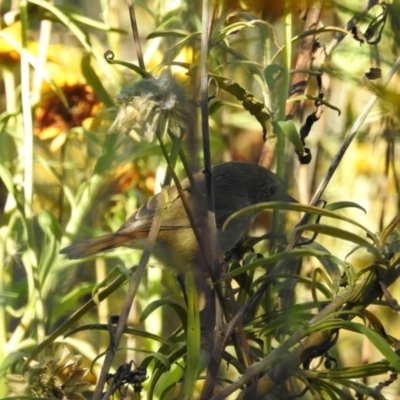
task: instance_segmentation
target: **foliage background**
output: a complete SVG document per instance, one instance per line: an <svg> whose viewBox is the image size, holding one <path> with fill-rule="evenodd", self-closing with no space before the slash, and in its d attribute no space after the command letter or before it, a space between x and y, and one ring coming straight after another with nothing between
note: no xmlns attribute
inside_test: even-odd
<svg viewBox="0 0 400 400"><path fill-rule="evenodd" d="M103 55L110 48L117 59L136 62L127 6L123 0L91 2L67 1L54 3L42 1L14 2L10 0L1 2L0 56L2 81L0 89L0 275L0 357L3 373L23 355L28 355L91 297L113 269L115 276L138 262L140 254L123 249L84 261L67 261L58 254L59 249L80 238L95 236L117 229L129 215L159 189L166 167L159 145L156 141L149 143L136 135L106 134L116 113L112 111L117 94L124 86L140 77L123 66L107 64ZM363 75L371 67L380 67L384 77L399 53L398 23L400 16L398 3L393 2L380 42L376 45L361 44L348 35L333 52L324 65L323 83L327 90L327 101L341 110L341 115L327 106L306 140L313 156L310 165L299 165L290 142L286 145L286 171L292 192L303 204L307 204L352 125L372 95L372 83ZM374 232L381 231L398 212L400 202L398 174L399 98L399 75L398 71L362 126L323 195L328 202L353 201L366 210L347 208L342 213ZM209 71L236 81L259 99L271 102L271 109L281 111L286 98L281 80L277 80L270 97L255 70L262 74L272 62L282 66L284 53L272 58L284 42L285 6L292 9L292 38L303 31L302 2L248 2L219 2L214 17L221 20L220 32L239 17L224 18L234 12L244 18L254 15L264 20L267 25L242 28L223 37L231 50L216 48L210 54ZM162 65L178 61L195 65L198 61L199 42L197 37L179 45L186 32L201 30L201 3L184 0L171 2L140 1L135 4L146 69L157 76ZM210 116L211 148L213 163L234 160L259 161L263 144L260 125L232 95L220 89L216 99L227 102ZM184 304L172 271L148 268L129 319L129 326L167 338L182 324L173 308L159 307L143 321L141 317L144 309L155 300L168 299ZM341 368L381 361L382 357L365 335L343 332L333 352ZM67 343L83 357L86 366L107 347L107 332L84 330L57 342ZM101 303L70 322L72 326L106 323L109 315L119 314L126 289L122 286ZM323 3L321 20L325 26L341 27L364 6L360 0ZM159 352L159 344L150 338L130 335L123 344L129 349L118 352L115 365L134 359L138 365L150 352ZM382 323L388 335L399 337L400 317L390 308L372 304L368 308ZM325 235L318 241L337 257L345 260L355 245L332 235ZM371 255L360 249L347 258L357 272L371 263ZM298 129L313 109L313 101L305 100L294 121ZM160 396L180 372L176 366L159 383L155 397ZM296 304L312 301L309 285L297 286ZM301 276L310 277L319 262L312 258L304 260ZM400 388L397 381L382 391L387 398L397 398ZM255 232L264 232L270 218L264 215L257 220ZM359 380L372 387L386 379L385 375ZM362 31L380 10L376 8L359 24ZM320 44L328 44L334 36L333 31L319 35ZM290 213L286 225L293 228L299 218L297 213ZM185 68L175 68L178 79L187 84ZM291 50L293 61L299 50L300 41L294 41ZM398 282L389 289L395 298L400 298ZM316 94L315 81L311 80L306 92ZM265 255L268 249L261 243L255 250ZM336 222L338 228L350 229L344 222ZM170 34L158 35L153 32L169 29ZM231 368L226 377L236 379ZM183 166L178 163L177 170L183 176ZM70 105L67 113L63 101Z"/></svg>

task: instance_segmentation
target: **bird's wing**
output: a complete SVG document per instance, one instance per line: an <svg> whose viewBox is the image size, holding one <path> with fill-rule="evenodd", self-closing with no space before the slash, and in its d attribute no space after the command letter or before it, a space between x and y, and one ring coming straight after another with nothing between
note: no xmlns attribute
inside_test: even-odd
<svg viewBox="0 0 400 400"><path fill-rule="evenodd" d="M127 220L118 231L120 233L124 233L144 231L149 231L158 206L159 197L165 194L164 205L164 212L161 224L160 230L167 230L189 228L191 225L186 213L183 207L181 198L176 187L171 187L166 194L162 192L152 198L144 204L133 214ZM195 198L201 198L201 194L195 196L192 188L186 179L182 183L182 187L184 194L190 205L197 204ZM195 177L197 182L198 179L197 174ZM202 186L199 180L199 186Z"/></svg>

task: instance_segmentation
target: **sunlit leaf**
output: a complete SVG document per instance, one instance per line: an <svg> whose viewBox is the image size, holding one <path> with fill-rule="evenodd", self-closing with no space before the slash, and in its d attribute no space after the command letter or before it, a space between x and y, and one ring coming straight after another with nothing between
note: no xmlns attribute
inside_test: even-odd
<svg viewBox="0 0 400 400"><path fill-rule="evenodd" d="M260 203L256 205L243 208L243 209L236 212L227 218L223 225L223 230L234 219L251 212L259 212L265 210L272 210L276 209L283 210L290 210L295 211L302 212L313 215L313 214L318 215L324 216L348 222L360 228L366 232L367 236L371 238L376 239L376 235L361 224L355 220L330 211L317 207L297 203L277 202L269 202L265 203Z"/></svg>
<svg viewBox="0 0 400 400"><path fill-rule="evenodd" d="M379 252L376 248L371 242L364 238L352 232L332 226L320 224L305 224L307 225L300 226L292 230L293 234L298 232L309 231L320 233L354 243L362 247L364 247L374 255L378 259L382 258Z"/></svg>
<svg viewBox="0 0 400 400"><path fill-rule="evenodd" d="M295 148L299 153L303 153L304 151L304 147L301 140L300 136L293 122L294 121L278 121L273 123L274 129L275 132L284 134L289 140L293 145Z"/></svg>
<svg viewBox="0 0 400 400"><path fill-rule="evenodd" d="M161 37L172 37L185 38L192 34L190 34L190 32L184 30L176 29L169 29L167 30L157 30L151 33L147 36L147 40L156 38ZM199 33L195 34L199 36Z"/></svg>
<svg viewBox="0 0 400 400"><path fill-rule="evenodd" d="M150 303L146 307L142 312L140 318L140 322L145 321L149 316L153 312L160 307L166 306L170 306L175 312L179 318L182 326L187 327L187 312L185 308L180 304L170 299L160 299L162 300L157 300Z"/></svg>

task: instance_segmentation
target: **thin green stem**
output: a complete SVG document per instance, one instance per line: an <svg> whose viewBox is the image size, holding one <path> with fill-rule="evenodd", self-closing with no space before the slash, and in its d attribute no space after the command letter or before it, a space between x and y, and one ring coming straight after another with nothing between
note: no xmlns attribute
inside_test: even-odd
<svg viewBox="0 0 400 400"><path fill-rule="evenodd" d="M279 109L278 120L282 122L285 118L285 114L286 102L289 91L290 81L290 76L292 52L292 25L291 4L291 0L285 0L285 39L284 62L282 77L282 90L279 102ZM284 135L278 135L277 139L276 158L278 176L283 178L285 163L284 157L285 145L285 139Z"/></svg>
<svg viewBox="0 0 400 400"><path fill-rule="evenodd" d="M29 27L28 20L27 1L21 0L20 4L21 20L21 35L22 39L21 58L21 86L22 90L21 95L24 134L23 132L24 192L24 212L23 219L25 219L28 248L23 256L25 267L27 272L31 270L33 277L33 285L31 293L34 293L35 303L35 312L28 318L37 320L37 338L39 342L45 338L45 328L44 324L45 314L39 279L37 258L35 253L36 245L33 223L33 211L32 207L33 197L33 127L31 105L30 76L28 41L27 34Z"/></svg>
<svg viewBox="0 0 400 400"><path fill-rule="evenodd" d="M292 41L291 37L292 31L291 0L285 0L285 39L284 64L282 74L282 88L281 95L279 99L279 109L278 120L282 122L285 118L286 101L288 96L290 84L290 75L292 51L291 45ZM284 134L277 134L275 154L276 166L277 175L283 179L285 171L285 138ZM276 210L273 214L272 228L274 232L279 232L279 214Z"/></svg>

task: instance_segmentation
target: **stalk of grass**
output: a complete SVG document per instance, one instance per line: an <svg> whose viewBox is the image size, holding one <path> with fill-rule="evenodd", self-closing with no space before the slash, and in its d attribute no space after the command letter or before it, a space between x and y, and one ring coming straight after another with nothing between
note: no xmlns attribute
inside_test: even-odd
<svg viewBox="0 0 400 400"><path fill-rule="evenodd" d="M29 27L28 20L27 1L23 0L20 3L22 38L21 65L22 108L24 137L23 142L24 168L24 214L21 219L25 220L27 241L28 246L23 257L26 270L30 270L33 277L33 286L30 299L34 302L34 306L28 311L30 318L26 312L27 319L32 320L37 319L36 331L37 339L39 342L45 338L45 329L44 325L45 313L39 278L37 255L33 249L37 249L34 232L33 221L33 211L32 207L33 199L33 156L34 152L33 145L33 131L32 112L30 84L30 68L28 58L28 40L27 35Z"/></svg>

